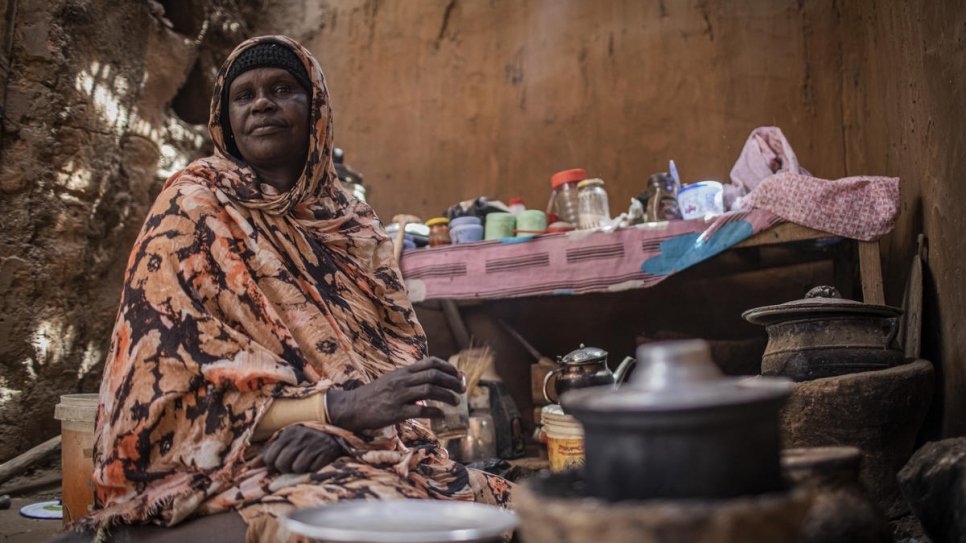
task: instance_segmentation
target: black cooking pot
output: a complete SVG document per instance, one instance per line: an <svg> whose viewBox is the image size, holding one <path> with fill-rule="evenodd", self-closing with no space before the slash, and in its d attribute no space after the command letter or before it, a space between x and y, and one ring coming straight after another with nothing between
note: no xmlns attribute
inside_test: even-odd
<svg viewBox="0 0 966 543"><path fill-rule="evenodd" d="M662 342L642 346L638 351L637 369L628 384L615 391L590 388L567 391L561 397L562 406L582 423L585 437L585 475L588 495L612 501L663 498L724 498L777 491L783 488L780 465L779 409L791 391L792 383L788 379L770 377L726 378L712 361L708 344L700 339L680 342Z"/></svg>
<svg viewBox="0 0 966 543"><path fill-rule="evenodd" d="M901 310L890 306L867 304L842 298L834 287L822 286L811 289L803 299L778 305L755 308L742 313L742 317L749 322L765 326L769 339L762 361L761 371L762 375L781 375L800 381L887 368L903 363L904 354L895 344Z"/></svg>

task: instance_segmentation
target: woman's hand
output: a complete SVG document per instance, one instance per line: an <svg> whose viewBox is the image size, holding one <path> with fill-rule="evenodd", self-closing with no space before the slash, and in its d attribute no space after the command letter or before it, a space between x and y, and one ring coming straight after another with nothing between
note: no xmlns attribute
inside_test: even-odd
<svg viewBox="0 0 966 543"><path fill-rule="evenodd" d="M451 364L436 357L429 357L410 366L399 368L380 377L367 384L351 390L332 389L327 392L328 415L332 424L352 431L359 431L384 427L412 418L437 418L444 415L439 408L417 405L418 400L438 400L455 406L461 401L458 394L464 391L464 384L458 371Z"/></svg>
<svg viewBox="0 0 966 543"><path fill-rule="evenodd" d="M315 429L299 425L293 425L285 428L280 432L276 439L263 450L261 454L262 459L269 468L282 473L304 473L316 471L329 464L344 453L339 443L331 435Z"/></svg>

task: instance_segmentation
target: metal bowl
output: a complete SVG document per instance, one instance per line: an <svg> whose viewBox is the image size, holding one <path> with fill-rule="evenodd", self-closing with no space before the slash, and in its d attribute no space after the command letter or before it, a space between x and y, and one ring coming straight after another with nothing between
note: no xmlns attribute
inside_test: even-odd
<svg viewBox="0 0 966 543"><path fill-rule="evenodd" d="M384 501L350 500L328 505L297 510L286 516L285 525L291 532L325 542L356 543L443 543L499 541L516 527L518 519L514 512L494 506L476 503L425 499L401 499Z"/></svg>

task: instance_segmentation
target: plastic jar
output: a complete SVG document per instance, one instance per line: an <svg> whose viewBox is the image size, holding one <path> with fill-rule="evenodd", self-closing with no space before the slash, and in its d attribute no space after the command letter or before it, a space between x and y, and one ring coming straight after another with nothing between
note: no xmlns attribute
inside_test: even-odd
<svg viewBox="0 0 966 543"><path fill-rule="evenodd" d="M547 219L545 213L539 210L525 210L518 214L516 220L516 236L530 236L545 233L547 226Z"/></svg>
<svg viewBox="0 0 966 543"><path fill-rule="evenodd" d="M588 229L600 227L610 221L609 202L603 179L587 179L578 183L578 226L582 229Z"/></svg>
<svg viewBox="0 0 966 543"><path fill-rule="evenodd" d="M551 178L552 191L547 213L551 213L555 209L557 214L561 219L574 225L578 224L579 215L578 208L578 182L586 179L587 175L584 169L578 168L557 172Z"/></svg>
<svg viewBox="0 0 966 543"><path fill-rule="evenodd" d="M449 219L442 217L438 217L426 221L426 225L430 228L428 242L430 247L434 247L442 245L447 245L451 243L449 232Z"/></svg>
<svg viewBox="0 0 966 543"><path fill-rule="evenodd" d="M453 244L476 242L483 240L484 230L481 219L475 216L463 216L454 218L450 221L450 238Z"/></svg>
<svg viewBox="0 0 966 543"><path fill-rule="evenodd" d="M513 214L502 212L490 212L486 217L484 228L484 239L489 240L513 237L515 228L516 218Z"/></svg>
<svg viewBox="0 0 966 543"><path fill-rule="evenodd" d="M583 427L577 419L564 413L559 405L553 404L542 407L541 420L546 441L551 472L557 473L582 468L585 459Z"/></svg>

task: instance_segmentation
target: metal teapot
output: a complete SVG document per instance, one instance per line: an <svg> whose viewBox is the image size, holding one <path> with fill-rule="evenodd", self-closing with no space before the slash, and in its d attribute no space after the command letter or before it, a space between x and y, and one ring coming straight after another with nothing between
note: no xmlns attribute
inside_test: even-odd
<svg viewBox="0 0 966 543"><path fill-rule="evenodd" d="M573 389L607 385L615 387L623 382L627 372L636 361L633 357L626 357L620 364L616 370L612 372L607 364L607 351L594 347L585 347L582 343L579 348L557 359L558 367L546 374L543 384L543 395L548 403L557 403L550 398L548 387L552 376L557 376L554 386L555 397L557 398L566 391Z"/></svg>

